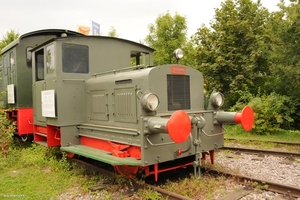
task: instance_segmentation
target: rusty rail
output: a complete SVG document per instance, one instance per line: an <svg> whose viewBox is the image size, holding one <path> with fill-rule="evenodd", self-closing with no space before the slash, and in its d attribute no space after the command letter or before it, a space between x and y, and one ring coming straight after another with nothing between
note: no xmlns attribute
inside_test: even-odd
<svg viewBox="0 0 300 200"><path fill-rule="evenodd" d="M221 174L223 175L237 178L242 184L249 183L253 183L255 182L259 184L263 190L267 190L283 194L293 197L300 197L300 188L298 187L297 187L286 185L281 184L269 181L259 179L241 175L237 174L230 173L228 172L220 171L213 169L206 169L206 171L216 174Z"/></svg>

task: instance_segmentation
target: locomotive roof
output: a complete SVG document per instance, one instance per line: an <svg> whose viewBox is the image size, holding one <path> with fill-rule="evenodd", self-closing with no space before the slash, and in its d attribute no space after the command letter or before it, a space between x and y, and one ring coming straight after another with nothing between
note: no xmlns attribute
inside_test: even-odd
<svg viewBox="0 0 300 200"><path fill-rule="evenodd" d="M73 35L84 36L83 34L73 31L65 29L43 29L41 30L33 31L19 36L19 37L9 44L2 49L1 54L2 54L11 48L15 46L20 43L21 40L25 38L30 37L41 35L55 35L59 37L62 33L67 33L67 35Z"/></svg>
<svg viewBox="0 0 300 200"><path fill-rule="evenodd" d="M114 37L108 36L92 36L78 35L74 35L74 37L78 36L80 37L85 36L83 37L88 39L91 38L97 38L108 39L122 42L123 43L127 43L132 44L136 46L139 46L143 48L148 51L153 52L156 50L146 45L129 40L121 38ZM32 51L36 50L37 49L46 44L55 40L63 40L67 37L58 37L56 38L52 38L38 45L31 50Z"/></svg>

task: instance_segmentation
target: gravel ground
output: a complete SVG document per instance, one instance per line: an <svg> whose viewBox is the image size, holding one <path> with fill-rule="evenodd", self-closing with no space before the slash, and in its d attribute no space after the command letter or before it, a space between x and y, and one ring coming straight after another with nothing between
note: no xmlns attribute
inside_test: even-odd
<svg viewBox="0 0 300 200"><path fill-rule="evenodd" d="M217 153L216 158L215 164L218 165L224 166L222 169L228 170L243 175L255 178L288 185L299 187L300 181L300 159L290 160L286 158L282 157L270 156L265 156L261 157L256 155L246 154L237 155L232 153L222 151ZM241 199L243 200L258 199L271 199L275 198L278 194L271 192L266 192L259 193L252 193ZM300 198L297 199L300 200Z"/></svg>

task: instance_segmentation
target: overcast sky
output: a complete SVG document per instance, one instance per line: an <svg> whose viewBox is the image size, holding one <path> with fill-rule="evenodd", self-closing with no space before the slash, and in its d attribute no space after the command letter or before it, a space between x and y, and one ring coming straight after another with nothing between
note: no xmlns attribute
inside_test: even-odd
<svg viewBox="0 0 300 200"><path fill-rule="evenodd" d="M43 29L67 29L77 31L78 24L91 27L91 20L100 24L100 29L101 35L107 35L112 26L116 29L118 37L131 40L138 42L144 39L149 32L147 27L151 23L155 23L155 21L160 14L165 15L168 11L173 17L176 11L182 16L186 17L188 24L188 36L194 34L201 25L203 23L208 25L209 21L213 19L215 13L213 8L219 8L221 3L225 0L207 0L203 1L199 0L85 0L29 0L25 1L5 1L1 2L0 13L0 39L11 29L23 34L32 31ZM261 0L263 6L268 8L271 11L277 10L276 5L280 0Z"/></svg>

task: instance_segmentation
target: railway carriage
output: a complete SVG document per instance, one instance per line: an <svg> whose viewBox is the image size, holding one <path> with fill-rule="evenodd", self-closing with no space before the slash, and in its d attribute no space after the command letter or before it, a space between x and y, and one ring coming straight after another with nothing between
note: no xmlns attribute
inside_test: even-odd
<svg viewBox="0 0 300 200"><path fill-rule="evenodd" d="M31 49L37 45L53 37L61 37L62 34L75 35L83 35L79 33L72 31L56 29L41 30L28 33L22 35L17 39L2 49L1 53L2 61L1 63L2 67L2 76L1 91L5 91L2 104L3 108L7 109L7 117L16 123L16 134L23 137L33 133L33 113L32 90L32 70Z"/></svg>
<svg viewBox="0 0 300 200"><path fill-rule="evenodd" d="M35 142L47 146L58 146L70 157L78 155L94 159L114 166L115 170L129 177L136 173L139 169L144 171L146 175L154 175L156 181L159 173L181 167L193 165L195 176L200 176L201 161L209 154L213 163L214 150L223 146L224 142L224 130L221 124L228 123L241 123L245 130L250 130L254 121L252 109L247 105L241 113L221 111L219 107L223 104L224 98L220 92L212 92L207 105L205 105L205 96L203 92L203 78L201 72L191 67L178 64L169 64L158 66L153 65L153 49L142 44L118 38L99 36L85 36L69 32L59 37L55 36L43 41L37 41L38 45L34 46L31 50L32 57L27 59L32 63L31 73L32 81L32 87L28 92L32 95L27 102L33 107L33 121L27 122L31 127ZM23 90L25 85L18 85L13 86ZM20 63L26 63L24 58ZM7 99L11 98L8 93ZM23 46L24 53L26 48Z"/></svg>

